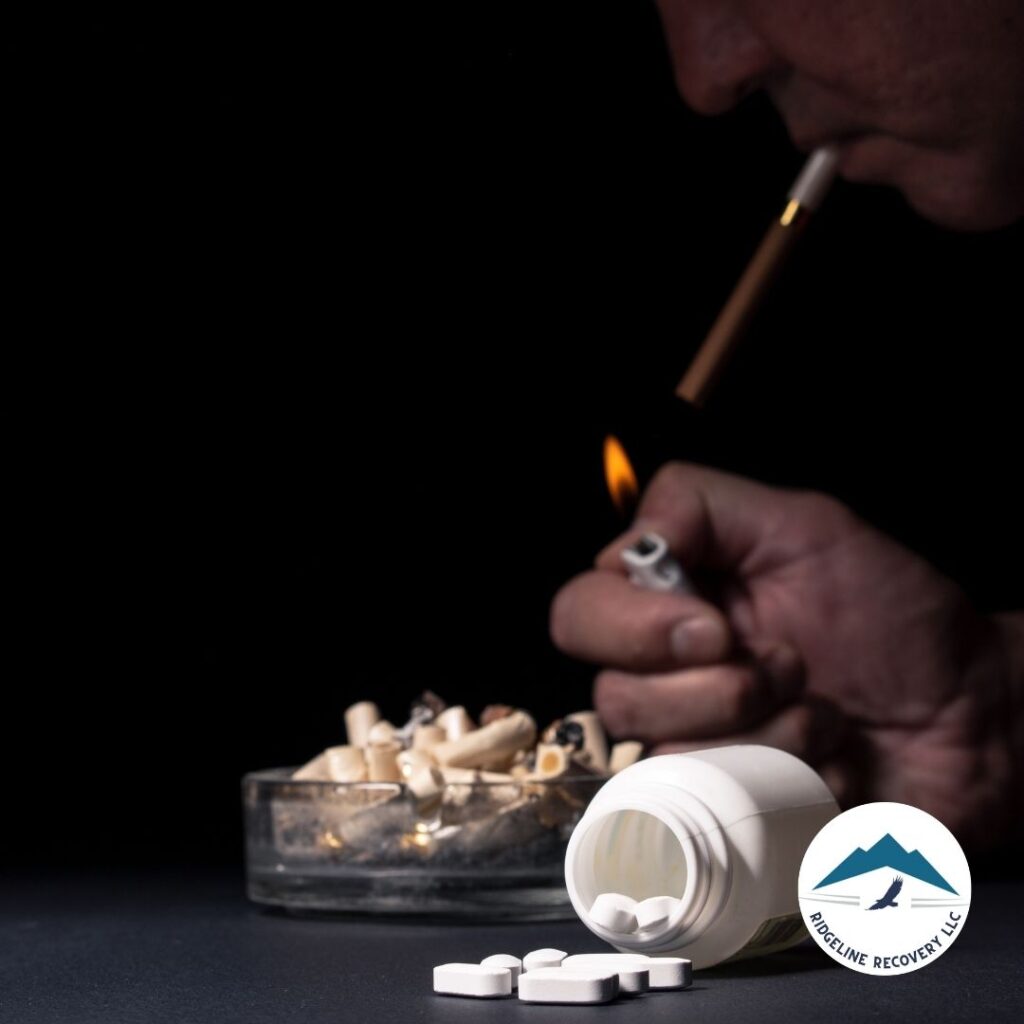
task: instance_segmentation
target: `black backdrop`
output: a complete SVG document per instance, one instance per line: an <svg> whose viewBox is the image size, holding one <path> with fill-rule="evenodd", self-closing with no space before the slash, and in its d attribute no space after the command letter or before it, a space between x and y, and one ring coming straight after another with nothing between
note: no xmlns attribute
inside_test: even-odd
<svg viewBox="0 0 1024 1024"><path fill-rule="evenodd" d="M546 635L551 594L620 528L601 481L601 438L612 428L648 466L651 429L671 413L671 391L801 164L772 111L757 98L722 119L696 118L677 99L652 6L627 0L506 0L316 18L282 9L10 25L5 42L13 221L9 330L17 356L5 390L6 861L13 864L237 862L241 852L238 780L243 770L299 762L341 738L343 708L370 697L396 720L424 686L476 708L495 700L526 704L542 718L588 705L591 671L556 654ZM893 193L838 185L710 407L674 434L673 451L774 482L829 490L945 568L987 609L1021 605L1019 303L1022 231L957 236L919 222Z"/></svg>

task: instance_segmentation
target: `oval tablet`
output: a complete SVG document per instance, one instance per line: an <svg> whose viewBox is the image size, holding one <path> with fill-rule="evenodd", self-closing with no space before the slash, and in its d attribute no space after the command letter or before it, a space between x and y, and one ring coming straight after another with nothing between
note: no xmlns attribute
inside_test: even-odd
<svg viewBox="0 0 1024 1024"><path fill-rule="evenodd" d="M549 948L542 948L529 953L523 958L522 967L524 973L541 968L554 967L559 967L567 955L565 951Z"/></svg>
<svg viewBox="0 0 1024 1024"><path fill-rule="evenodd" d="M619 933L632 933L637 929L636 902L632 898L618 893L602 893L596 897L588 913L592 921L608 930Z"/></svg>
<svg viewBox="0 0 1024 1024"><path fill-rule="evenodd" d="M513 989L517 987L519 977L523 969L523 965L522 960L509 954L495 954L484 958L481 962L481 966L502 967L510 971L511 979L511 985Z"/></svg>
<svg viewBox="0 0 1024 1024"><path fill-rule="evenodd" d="M450 963L436 966L433 971L433 986L435 992L441 994L467 996L479 998L495 998L511 994L511 973L506 967L491 967L478 964L458 963Z"/></svg>
<svg viewBox="0 0 1024 1024"><path fill-rule="evenodd" d="M672 915L676 908L680 905L680 901L670 896L660 896L646 899L637 904L635 910L637 925L640 930L664 925Z"/></svg>

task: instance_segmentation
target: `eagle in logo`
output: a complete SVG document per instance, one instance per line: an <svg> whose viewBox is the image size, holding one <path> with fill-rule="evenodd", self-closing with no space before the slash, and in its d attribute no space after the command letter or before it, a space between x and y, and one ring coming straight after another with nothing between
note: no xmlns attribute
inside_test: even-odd
<svg viewBox="0 0 1024 1024"><path fill-rule="evenodd" d="M872 910L876 910L888 907L898 907L898 903L895 902L895 898L901 891L903 884L903 878L897 875L883 896L872 905L865 909Z"/></svg>

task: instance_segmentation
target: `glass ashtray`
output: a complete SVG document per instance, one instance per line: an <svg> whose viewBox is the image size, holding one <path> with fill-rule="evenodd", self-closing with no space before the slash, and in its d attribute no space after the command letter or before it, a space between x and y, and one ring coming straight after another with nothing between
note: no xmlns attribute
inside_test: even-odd
<svg viewBox="0 0 1024 1024"><path fill-rule="evenodd" d="M449 783L429 801L417 800L404 783L340 783L291 779L293 769L283 768L248 773L242 780L246 844L247 894L254 902L298 912L356 912L530 920L570 919L575 917L564 883L564 856L569 837L590 801L608 777L588 775L532 781Z"/></svg>

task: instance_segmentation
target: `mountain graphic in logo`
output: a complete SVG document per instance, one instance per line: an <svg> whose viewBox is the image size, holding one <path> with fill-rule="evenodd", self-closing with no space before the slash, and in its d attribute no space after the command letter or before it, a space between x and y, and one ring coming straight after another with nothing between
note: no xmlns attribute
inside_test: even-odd
<svg viewBox="0 0 1024 1024"><path fill-rule="evenodd" d="M904 875L908 875L957 895L956 891L938 872L918 850L908 852L887 832L882 838L867 850L858 847L815 886L815 890L883 867L888 867Z"/></svg>

